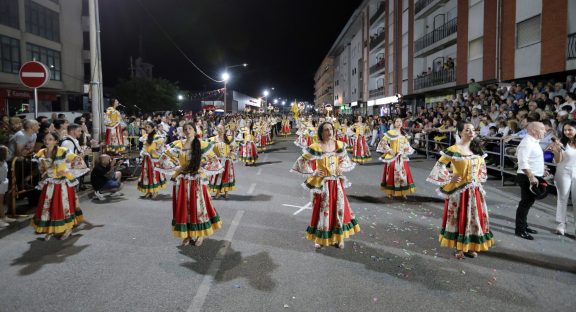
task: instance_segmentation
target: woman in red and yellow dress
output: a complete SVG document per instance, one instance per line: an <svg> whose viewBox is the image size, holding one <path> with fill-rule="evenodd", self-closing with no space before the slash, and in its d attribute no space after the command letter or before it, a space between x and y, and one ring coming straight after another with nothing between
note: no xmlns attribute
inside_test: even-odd
<svg viewBox="0 0 576 312"><path fill-rule="evenodd" d="M57 133L47 133L44 140L45 148L41 149L34 157L34 161L38 162L42 178L37 188L42 191L40 196L32 223L33 227L38 234L46 234L45 239L47 241L54 235L61 235L60 239L64 240L71 234L73 227L80 223L84 220L75 191L75 187L80 182L76 179L89 171L86 167L81 157L58 145L59 139Z"/></svg>
<svg viewBox="0 0 576 312"><path fill-rule="evenodd" d="M258 158L258 152L257 147L255 141L256 140L255 135L251 119L246 121L246 126L240 129L239 133L236 139L240 146L239 149L239 160L247 166L255 164Z"/></svg>
<svg viewBox="0 0 576 312"><path fill-rule="evenodd" d="M493 235L490 229L488 211L485 199L485 193L481 184L487 181L486 165L484 159L485 155L481 149L480 144L474 139L475 135L474 126L469 123L458 125L458 129L461 138L460 142L441 152L441 156L426 180L440 186L437 191L445 200L442 224L439 239L441 246L456 249L456 258L462 259L466 256L474 258L478 256L477 252L488 250L493 244Z"/></svg>
<svg viewBox="0 0 576 312"><path fill-rule="evenodd" d="M104 116L106 128L104 150L107 153L115 155L122 153L126 150L126 143L124 139L123 131L121 121L122 121L122 117L119 111L116 109L120 103L117 99L112 99L110 106L107 109Z"/></svg>
<svg viewBox="0 0 576 312"><path fill-rule="evenodd" d="M172 176L171 180L175 181L173 189L173 211L172 230L174 236L183 239L182 246L192 244L199 246L203 243L203 238L211 235L222 226L220 217L213 205L207 186L207 178L219 173L223 170L216 156L212 151L213 145L198 138L195 131L194 123L186 123L183 128L186 139L175 141L168 145L160 160L160 167L155 170Z"/></svg>
<svg viewBox="0 0 576 312"><path fill-rule="evenodd" d="M234 164L233 163L235 158L235 144L230 141L232 137L227 136L224 126L218 126L216 130L218 134L209 141L214 145L213 151L220 161L224 168L223 172L210 177L209 190L215 194L214 199L218 199L221 193L224 193L224 198L228 200L228 192L232 191L236 189L235 182Z"/></svg>
<svg viewBox="0 0 576 312"><path fill-rule="evenodd" d="M377 147L377 152L382 153L380 159L384 164L384 169L381 184L381 190L390 197L395 196L402 196L406 199L406 195L416 192L416 188L412 176L410 169L408 164L409 160L408 156L414 153L414 149L410 146L409 141L402 133L402 127L403 123L401 118L396 118L394 122L394 128L384 133L382 138Z"/></svg>
<svg viewBox="0 0 576 312"><path fill-rule="evenodd" d="M358 116L358 121L350 128L355 132L351 160L356 163L361 164L368 163L371 159L371 153L366 142L366 138L365 134L369 131L369 127L363 121L362 116Z"/></svg>
<svg viewBox="0 0 576 312"><path fill-rule="evenodd" d="M290 122L288 118L285 116L284 115L281 124L281 135L283 135L285 137L291 134Z"/></svg>
<svg viewBox="0 0 576 312"><path fill-rule="evenodd" d="M155 124L149 121L145 123L145 130L147 134L141 138L143 141L143 148L141 153L142 161L141 173L138 181L137 190L145 194L145 198L157 198L158 192L166 187L166 177L161 173L155 170L159 165L160 155L161 157L164 147L164 138L158 135L155 130Z"/></svg>
<svg viewBox="0 0 576 312"><path fill-rule="evenodd" d="M352 170L355 165L350 160L347 155L345 143L335 140L333 124L326 122L321 124L318 130L319 141L304 149L302 156L298 158L291 171L308 177L303 186L313 194L312 207L312 214L310 224L307 230L306 238L315 242L315 248L334 245L340 248L344 248L344 239L360 231L360 228L350 207L345 190L349 185L343 173ZM316 169L311 168L310 161L315 161Z"/></svg>
<svg viewBox="0 0 576 312"><path fill-rule="evenodd" d="M268 143L267 144L268 140L267 132L265 127L265 123L261 117L259 120L255 122L253 127L257 142L256 141L257 150L260 154L266 150Z"/></svg>

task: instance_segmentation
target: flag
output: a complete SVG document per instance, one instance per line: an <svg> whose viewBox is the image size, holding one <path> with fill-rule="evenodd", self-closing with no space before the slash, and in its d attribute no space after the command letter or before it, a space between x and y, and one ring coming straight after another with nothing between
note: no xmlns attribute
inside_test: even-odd
<svg viewBox="0 0 576 312"><path fill-rule="evenodd" d="M295 120L299 118L298 111L298 107L296 99L295 99L292 105L291 111L293 112L294 116L294 118Z"/></svg>

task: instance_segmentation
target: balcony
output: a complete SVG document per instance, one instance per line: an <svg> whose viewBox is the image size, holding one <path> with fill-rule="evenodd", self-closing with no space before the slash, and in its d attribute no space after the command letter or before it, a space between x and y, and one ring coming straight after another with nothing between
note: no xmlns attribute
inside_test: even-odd
<svg viewBox="0 0 576 312"><path fill-rule="evenodd" d="M420 38L416 40L414 44L415 56L418 56L419 52L423 52L432 53L441 48L445 45L449 44L456 40L457 24L457 18L454 18L430 32ZM430 46L432 48L422 51ZM436 45L435 48L431 46Z"/></svg>
<svg viewBox="0 0 576 312"><path fill-rule="evenodd" d="M371 37L370 44L370 50L372 50L379 46L384 42L386 33L385 31L381 31L381 32L373 37Z"/></svg>
<svg viewBox="0 0 576 312"><path fill-rule="evenodd" d="M414 7L414 11L415 19L418 19L426 17L429 14L434 11L436 7L440 4L445 2L449 0L418 0L417 2L416 0Z"/></svg>
<svg viewBox="0 0 576 312"><path fill-rule="evenodd" d="M567 59L570 60L576 59L576 33L574 33L569 35L568 34L567 53Z"/></svg>
<svg viewBox="0 0 576 312"><path fill-rule="evenodd" d="M385 7L384 2L380 2L378 5L378 8L375 13L370 19L370 25L374 24L383 14L385 11Z"/></svg>
<svg viewBox="0 0 576 312"><path fill-rule="evenodd" d="M414 79L414 90L419 90L438 86L446 84L456 82L456 71L455 67L449 69L436 71L429 74L425 76Z"/></svg>
<svg viewBox="0 0 576 312"><path fill-rule="evenodd" d="M369 93L369 97L372 98L382 96L384 96L385 92L384 88L383 86L376 89L370 90Z"/></svg>
<svg viewBox="0 0 576 312"><path fill-rule="evenodd" d="M385 69L385 63L384 59L382 59L376 64L370 67L370 75L374 75L374 74L379 72Z"/></svg>

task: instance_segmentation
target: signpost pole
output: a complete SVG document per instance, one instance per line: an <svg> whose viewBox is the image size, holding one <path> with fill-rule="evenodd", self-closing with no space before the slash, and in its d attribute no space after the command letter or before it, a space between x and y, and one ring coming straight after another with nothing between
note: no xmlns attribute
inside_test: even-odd
<svg viewBox="0 0 576 312"><path fill-rule="evenodd" d="M38 116L38 93L37 88L34 88L34 114L35 120Z"/></svg>

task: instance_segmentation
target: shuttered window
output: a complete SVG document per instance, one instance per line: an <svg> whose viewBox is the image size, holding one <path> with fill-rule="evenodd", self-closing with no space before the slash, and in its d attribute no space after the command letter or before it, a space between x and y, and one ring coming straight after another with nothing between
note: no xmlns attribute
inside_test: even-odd
<svg viewBox="0 0 576 312"><path fill-rule="evenodd" d="M517 28L516 45L517 49L521 48L537 43L541 41L541 14L536 16L528 19L521 22L517 23Z"/></svg>

